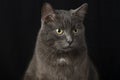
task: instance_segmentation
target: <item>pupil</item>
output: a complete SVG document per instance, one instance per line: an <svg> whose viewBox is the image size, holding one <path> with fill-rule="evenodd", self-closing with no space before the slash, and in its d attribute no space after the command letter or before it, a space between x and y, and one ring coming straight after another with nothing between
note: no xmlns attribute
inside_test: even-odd
<svg viewBox="0 0 120 80"><path fill-rule="evenodd" d="M75 31L76 32L77 32L76 28Z"/></svg>
<svg viewBox="0 0 120 80"><path fill-rule="evenodd" d="M59 30L58 28L58 32L61 32L60 28Z"/></svg>

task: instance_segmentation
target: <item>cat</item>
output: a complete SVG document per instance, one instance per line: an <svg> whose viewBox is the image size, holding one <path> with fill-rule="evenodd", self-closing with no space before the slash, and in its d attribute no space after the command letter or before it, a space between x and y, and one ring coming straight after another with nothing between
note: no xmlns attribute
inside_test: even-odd
<svg viewBox="0 0 120 80"><path fill-rule="evenodd" d="M42 8L41 13L41 28L38 34L35 49L35 53L34 53L27 70L26 71L24 76L24 80L98 80L98 74L87 53L87 47L85 39L85 28L83 23L85 18L86 12L87 14L88 4L86 3L82 4L80 7L74 10L73 9L69 10L59 10L53 9L53 8L49 3L45 3Z"/></svg>

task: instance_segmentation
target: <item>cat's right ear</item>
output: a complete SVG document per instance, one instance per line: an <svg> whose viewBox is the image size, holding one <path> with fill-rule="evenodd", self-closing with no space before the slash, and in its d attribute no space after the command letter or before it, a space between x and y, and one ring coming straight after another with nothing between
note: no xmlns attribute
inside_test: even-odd
<svg viewBox="0 0 120 80"><path fill-rule="evenodd" d="M72 15L81 17L82 21L83 21L88 9L88 4L86 3L82 4L81 6L74 10L71 10Z"/></svg>
<svg viewBox="0 0 120 80"><path fill-rule="evenodd" d="M54 9L52 7L49 3L44 3L41 11L41 21L45 22L49 22L54 21L55 17Z"/></svg>

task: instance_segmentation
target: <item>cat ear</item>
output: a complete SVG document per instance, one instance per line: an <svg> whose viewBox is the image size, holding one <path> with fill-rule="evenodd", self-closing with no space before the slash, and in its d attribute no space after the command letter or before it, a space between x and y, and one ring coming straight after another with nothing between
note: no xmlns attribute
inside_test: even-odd
<svg viewBox="0 0 120 80"><path fill-rule="evenodd" d="M82 4L81 6L74 10L71 10L72 15L79 16L84 19L86 12L87 14L88 4L86 3Z"/></svg>
<svg viewBox="0 0 120 80"><path fill-rule="evenodd" d="M53 21L55 19L55 15L54 11L52 7L49 3L45 3L42 8L41 13L41 20L46 22Z"/></svg>

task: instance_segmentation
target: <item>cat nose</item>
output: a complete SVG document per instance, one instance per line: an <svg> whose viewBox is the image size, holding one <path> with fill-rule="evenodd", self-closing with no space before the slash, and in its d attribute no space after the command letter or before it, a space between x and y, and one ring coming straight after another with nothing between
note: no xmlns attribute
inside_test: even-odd
<svg viewBox="0 0 120 80"><path fill-rule="evenodd" d="M71 45L72 41L66 41L70 44L68 45Z"/></svg>
<svg viewBox="0 0 120 80"><path fill-rule="evenodd" d="M67 42L69 43L69 46L72 42L73 41L71 36L68 36L67 38Z"/></svg>

